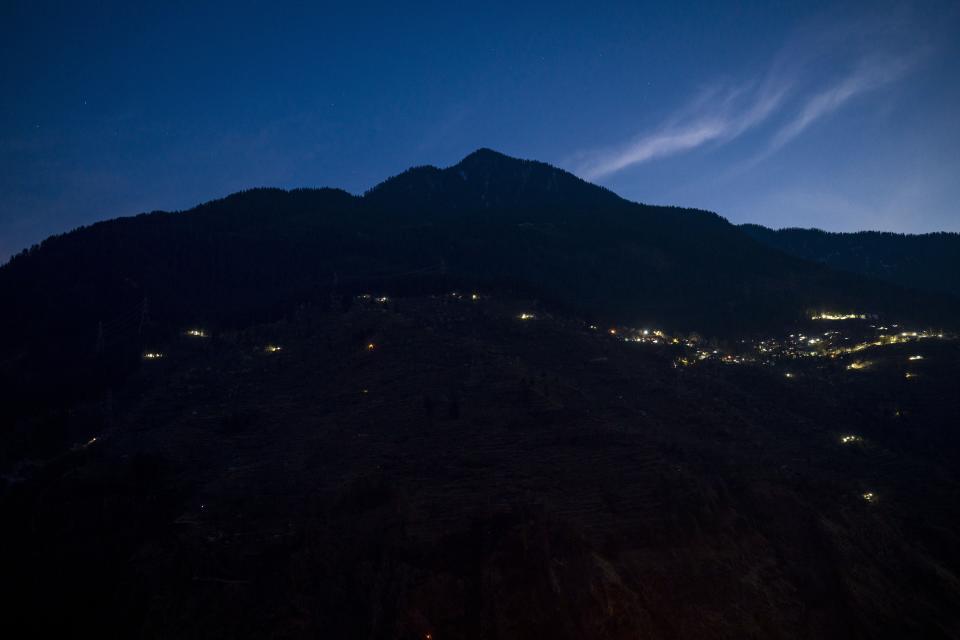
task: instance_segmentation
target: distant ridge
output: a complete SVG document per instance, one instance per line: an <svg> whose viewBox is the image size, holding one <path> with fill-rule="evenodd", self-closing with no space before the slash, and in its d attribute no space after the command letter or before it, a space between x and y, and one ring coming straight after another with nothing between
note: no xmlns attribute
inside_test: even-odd
<svg viewBox="0 0 960 640"><path fill-rule="evenodd" d="M940 232L914 235L872 231L845 233L828 232L817 229L788 228L776 230L753 224L744 224L739 227L755 239L767 245L795 256L827 265L833 268L861 274L905 287L960 296L960 233Z"/></svg>

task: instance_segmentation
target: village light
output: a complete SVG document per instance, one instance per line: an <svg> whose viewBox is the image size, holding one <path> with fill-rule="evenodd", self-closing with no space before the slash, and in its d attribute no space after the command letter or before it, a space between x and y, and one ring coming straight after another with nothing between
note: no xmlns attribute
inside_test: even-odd
<svg viewBox="0 0 960 640"><path fill-rule="evenodd" d="M525 320L524 321L528 320L535 319L536 316L534 314L526 313L522 313L517 317L521 320Z"/></svg>
<svg viewBox="0 0 960 640"><path fill-rule="evenodd" d="M143 358L147 360L151 360L163 358L163 354L158 352L148 352L143 354Z"/></svg>
<svg viewBox="0 0 960 640"><path fill-rule="evenodd" d="M811 320L821 320L836 321L856 319L866 319L866 314L846 313L839 313L823 312L818 314L811 316Z"/></svg>
<svg viewBox="0 0 960 640"><path fill-rule="evenodd" d="M267 345L264 350L268 353L274 353L278 352L282 350L282 347L277 345Z"/></svg>

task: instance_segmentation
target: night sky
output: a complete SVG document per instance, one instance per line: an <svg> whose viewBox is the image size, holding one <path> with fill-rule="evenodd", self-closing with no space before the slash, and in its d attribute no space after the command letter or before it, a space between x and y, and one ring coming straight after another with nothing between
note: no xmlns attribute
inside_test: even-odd
<svg viewBox="0 0 960 640"><path fill-rule="evenodd" d="M586 9L587 3L435 3L398 8L399 3L163 2L148 10L129 2L5 2L0 13L0 260L45 237L92 221L157 209L177 210L251 186L337 186L358 193L415 164L450 165L479 146L556 164L638 201L709 208L736 222L842 230L877 229L907 232L960 229L960 2L862 3L813 2L631 3Z"/></svg>

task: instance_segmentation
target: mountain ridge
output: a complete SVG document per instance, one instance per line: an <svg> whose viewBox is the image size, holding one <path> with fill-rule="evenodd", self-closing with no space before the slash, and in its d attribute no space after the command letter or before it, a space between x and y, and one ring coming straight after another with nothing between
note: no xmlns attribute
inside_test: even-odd
<svg viewBox="0 0 960 640"><path fill-rule="evenodd" d="M879 231L831 232L813 228L790 227L775 230L757 224L740 224L740 228L756 240L786 253L845 271L857 273L905 287L960 296L960 232L933 232L921 234L903 234Z"/></svg>
<svg viewBox="0 0 960 640"><path fill-rule="evenodd" d="M148 340L182 330L186 326L233 327L289 315L303 305L326 305L362 292L434 294L461 288L524 295L587 319L649 325L731 339L794 323L822 309L878 313L924 325L953 325L960 314L960 303L950 297L913 291L794 256L761 243L713 212L637 204L550 165L480 149L449 168L414 168L386 180L359 197L338 189L250 189L179 212L158 212L106 221L53 237L0 267L0 295L14 303L0 321L0 371L5 395L18 402L50 386L67 390L83 367L115 348L117 372L136 361ZM131 332L114 326L138 309L142 318Z"/></svg>

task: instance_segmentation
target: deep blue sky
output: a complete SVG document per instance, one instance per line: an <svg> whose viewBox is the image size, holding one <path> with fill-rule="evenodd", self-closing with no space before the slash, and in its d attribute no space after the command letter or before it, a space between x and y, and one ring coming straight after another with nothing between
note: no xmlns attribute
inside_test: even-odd
<svg viewBox="0 0 960 640"><path fill-rule="evenodd" d="M414 164L449 165L479 146L557 164L638 201L704 207L737 222L843 230L878 229L911 232L960 229L960 1L928 0L911 4L876 1L839 5L835 2L624 3L589 9L585 2L434 3L398 8L399 3L163 2L149 9L125 2L25 2L5 0L0 15L0 260L43 237L93 221L155 209L177 210L251 186L338 186L357 193Z"/></svg>

